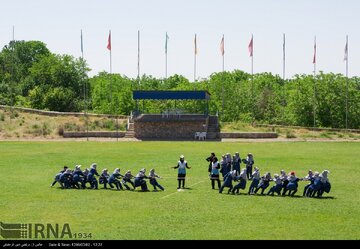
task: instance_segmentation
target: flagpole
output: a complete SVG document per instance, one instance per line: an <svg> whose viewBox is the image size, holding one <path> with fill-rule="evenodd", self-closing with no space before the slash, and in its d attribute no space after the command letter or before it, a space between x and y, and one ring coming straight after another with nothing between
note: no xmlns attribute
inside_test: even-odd
<svg viewBox="0 0 360 249"><path fill-rule="evenodd" d="M349 62L348 57L348 34L346 37L346 131L348 128L348 113L349 105L348 101L349 89L349 83L348 66L348 60Z"/></svg>
<svg viewBox="0 0 360 249"><path fill-rule="evenodd" d="M197 36L195 33L194 47L195 45L194 58L194 82L196 82L196 72L197 56Z"/></svg>
<svg viewBox="0 0 360 249"><path fill-rule="evenodd" d="M254 69L253 71L254 65L254 44L253 35L252 33L251 40L251 41L249 45L251 60L251 98L254 99L254 88L253 79ZM254 101L252 101L252 124L254 123L255 117L255 110Z"/></svg>
<svg viewBox="0 0 360 249"><path fill-rule="evenodd" d="M225 44L224 35L223 33L222 44L222 109L221 118L223 121L224 111L224 79L225 63Z"/></svg>
<svg viewBox="0 0 360 249"><path fill-rule="evenodd" d="M110 49L110 74L112 74L112 50L110 47L109 51ZM111 29L109 32L109 36L110 42L111 44Z"/></svg>
<svg viewBox="0 0 360 249"><path fill-rule="evenodd" d="M167 79L167 51L165 54L165 79Z"/></svg>
<svg viewBox="0 0 360 249"><path fill-rule="evenodd" d="M110 73L111 75L112 73L112 52L111 35L111 30L109 30L108 45L109 52L110 58ZM110 111L111 113L112 111L112 106L113 108L112 101L112 79L110 74Z"/></svg>
<svg viewBox="0 0 360 249"><path fill-rule="evenodd" d="M87 109L86 92L87 92L86 81L84 81L83 89L84 93L84 107L86 127L86 133L87 141L89 141L88 130L88 124ZM81 57L83 69L84 74L85 72L85 64L84 60L83 43L83 34L81 29Z"/></svg>
<svg viewBox="0 0 360 249"><path fill-rule="evenodd" d="M286 39L285 32L283 35L283 79L285 82L285 78L286 62L286 42L285 44Z"/></svg>
<svg viewBox="0 0 360 249"><path fill-rule="evenodd" d="M167 79L167 62L168 60L167 55L167 51L165 54L165 79Z"/></svg>
<svg viewBox="0 0 360 249"><path fill-rule="evenodd" d="M252 65L251 72L253 78L254 61L253 50L254 45L253 34L252 36L252 57L251 55L252 61Z"/></svg>
<svg viewBox="0 0 360 249"><path fill-rule="evenodd" d="M282 112L283 119L282 121L285 125L284 119L285 121L285 105L286 99L285 94L286 96L285 85L285 78L286 62L286 36L284 32L283 37L283 104Z"/></svg>
<svg viewBox="0 0 360 249"><path fill-rule="evenodd" d="M140 91L140 30L138 30L138 76L137 74L138 80L138 88Z"/></svg>
<svg viewBox="0 0 360 249"><path fill-rule="evenodd" d="M14 89L13 90L14 80L14 74L15 60L14 55L15 57L15 27L13 24L12 31L12 63L12 77L11 77L13 82L11 82L10 92L11 100L11 104L10 102L11 107L11 111L13 111L14 101L13 95Z"/></svg>
<svg viewBox="0 0 360 249"><path fill-rule="evenodd" d="M167 52L168 46L168 35L166 31L165 49L165 79L167 79L168 71L167 73L168 69L168 50Z"/></svg>
<svg viewBox="0 0 360 249"><path fill-rule="evenodd" d="M317 60L316 56L317 52L316 35L315 37L314 44L314 58L313 63L314 61L314 95L313 112L313 126L315 129L316 125L316 66Z"/></svg>
<svg viewBox="0 0 360 249"><path fill-rule="evenodd" d="M225 53L224 51L223 56L222 60L223 58L222 63L222 70L224 73L225 69ZM225 43L224 37L224 34L223 37L223 42ZM226 49L224 47L224 50L225 51L225 50ZM224 46L225 47L225 44L224 45Z"/></svg>

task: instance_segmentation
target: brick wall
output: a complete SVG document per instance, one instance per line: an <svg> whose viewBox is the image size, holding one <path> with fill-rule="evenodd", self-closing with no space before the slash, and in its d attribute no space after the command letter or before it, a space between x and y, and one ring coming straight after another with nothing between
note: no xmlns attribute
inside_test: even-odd
<svg viewBox="0 0 360 249"><path fill-rule="evenodd" d="M120 138L125 136L125 132L91 132L85 133L87 132L64 132L63 137L66 138L76 138L95 137L100 137L104 138L105 137L110 138L114 138L118 137Z"/></svg>
<svg viewBox="0 0 360 249"><path fill-rule="evenodd" d="M195 132L204 131L203 125L206 121L185 121L177 120L179 121L168 122L170 121L164 122L136 122L136 120L134 124L135 132L135 137L139 139L182 139L193 140Z"/></svg>
<svg viewBox="0 0 360 249"><path fill-rule="evenodd" d="M278 134L277 133L267 132L245 132L243 133L221 133L221 138L238 138L253 139L270 138L277 138L278 136Z"/></svg>

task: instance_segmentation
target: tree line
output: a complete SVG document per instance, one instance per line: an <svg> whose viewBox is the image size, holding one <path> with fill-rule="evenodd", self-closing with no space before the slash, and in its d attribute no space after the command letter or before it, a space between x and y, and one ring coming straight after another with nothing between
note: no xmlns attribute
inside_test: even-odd
<svg viewBox="0 0 360 249"><path fill-rule="evenodd" d="M0 105L13 105L53 111L82 111L86 110L91 112L127 115L137 108L146 113L160 113L170 108L178 108L189 113L204 113L206 103L202 101L143 101L135 102L132 98L132 90L207 90L211 95L209 110L211 114L218 114L223 122L239 121L312 127L315 119L315 126L321 127L346 128L346 96L348 96L348 128L360 129L360 77L347 78L341 74L319 72L316 76L310 75L296 75L289 79L284 80L280 76L269 73L249 74L240 70L225 72L214 73L207 78L196 82L191 82L182 75L174 75L165 79L159 79L149 75L142 75L140 79L127 77L123 75L101 72L92 78L88 77L89 68L85 60L68 55L58 55L50 52L44 43L39 41L12 41L0 51Z"/></svg>

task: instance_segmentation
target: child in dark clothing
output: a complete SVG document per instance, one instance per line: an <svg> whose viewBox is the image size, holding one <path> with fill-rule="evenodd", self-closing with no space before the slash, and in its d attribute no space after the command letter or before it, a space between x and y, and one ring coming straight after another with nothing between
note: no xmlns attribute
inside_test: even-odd
<svg viewBox="0 0 360 249"><path fill-rule="evenodd" d="M301 180L297 177L296 176L294 171L293 170L290 174L290 176L288 178L289 183L287 184L285 192L283 192L283 196L286 195L286 192L289 191L289 196L294 196L297 191L298 187L298 181Z"/></svg>
<svg viewBox="0 0 360 249"><path fill-rule="evenodd" d="M123 190L123 188L119 180L122 176L123 177L120 173L120 169L118 168L116 168L113 173L109 178L108 182L111 188L114 188L112 184L116 184L115 185L118 191L119 189Z"/></svg>
<svg viewBox="0 0 360 249"><path fill-rule="evenodd" d="M260 172L258 167L255 167L255 169L253 173L252 174L252 182L249 189L248 193L249 195L253 195L255 190L259 184L261 178L260 176Z"/></svg>
<svg viewBox="0 0 360 249"><path fill-rule="evenodd" d="M61 174L63 174L68 168L68 166L64 166L62 170L57 174L55 175L53 183L49 186L52 187L53 187L58 181L61 186L62 188L63 186L61 182L60 183L60 178Z"/></svg>
<svg viewBox="0 0 360 249"><path fill-rule="evenodd" d="M271 180L271 175L269 172L267 173L261 178L261 182L260 183L256 189L254 193L256 194L259 189L261 188L262 190L261 195L264 195L264 192L269 185L269 183Z"/></svg>
<svg viewBox="0 0 360 249"><path fill-rule="evenodd" d="M155 173L155 169L151 169L149 175L150 183L154 188L155 193L157 190L156 186L157 187L160 188L163 192L164 190L164 188L157 182L156 178L160 178L161 180L161 177Z"/></svg>
<svg viewBox="0 0 360 249"><path fill-rule="evenodd" d="M252 175L252 171L254 163L255 163L254 160L253 155L252 153L248 153L247 157L244 162L246 163L246 166L248 179L251 179Z"/></svg>
<svg viewBox="0 0 360 249"><path fill-rule="evenodd" d="M242 189L244 190L246 188L246 184L248 179L247 177L246 168L245 168L241 171L240 175L235 178L235 180L240 180L240 181L237 185L236 184L232 190L232 194L235 194L235 190L237 194L239 194L239 190Z"/></svg>
<svg viewBox="0 0 360 249"><path fill-rule="evenodd" d="M281 193L282 185L282 181L279 176L278 174L274 174L274 179L272 179L275 183L275 185L268 191L267 195L272 195L273 197L274 193L277 193L279 196Z"/></svg>
<svg viewBox="0 0 360 249"><path fill-rule="evenodd" d="M63 188L70 189L72 184L72 171L69 169L68 169L63 173L62 173L60 177L60 181L63 185Z"/></svg>
<svg viewBox="0 0 360 249"><path fill-rule="evenodd" d="M149 178L145 175L146 169L141 169L137 175L135 177L135 188L139 186L141 186L141 191L143 192L147 192L149 191L147 187L146 181L143 179L147 179Z"/></svg>
<svg viewBox="0 0 360 249"><path fill-rule="evenodd" d="M128 170L125 174L122 180L123 185L124 185L127 190L134 190L135 188L134 182L130 180L135 177L132 175L130 170ZM130 183L133 189L129 189L131 188L125 183Z"/></svg>
<svg viewBox="0 0 360 249"><path fill-rule="evenodd" d="M73 173L73 186L74 186L79 189L83 186L84 184L85 178L84 174L81 170L81 165L76 165L75 169ZM80 187L79 183L81 183L81 187Z"/></svg>
<svg viewBox="0 0 360 249"><path fill-rule="evenodd" d="M98 189L98 182L96 178L95 179L95 175L98 176L99 176L99 175L96 169L97 165L96 163L93 163L91 166L89 173L87 176L87 181L91 184L91 188L94 189Z"/></svg>
<svg viewBox="0 0 360 249"><path fill-rule="evenodd" d="M232 164L232 170L236 170L238 175L240 175L240 168L241 160L239 152L236 152L234 156L233 155Z"/></svg>
<svg viewBox="0 0 360 249"><path fill-rule="evenodd" d="M309 174L302 179L304 181L310 181L310 183L304 187L303 196L305 196L307 191L311 184L313 184L314 180L314 175L312 170L309 170L308 173Z"/></svg>
<svg viewBox="0 0 360 249"><path fill-rule="evenodd" d="M223 193L222 192L225 187L228 187L229 188L228 193L229 194L232 190L233 187L232 182L235 178L237 174L236 171L236 170L232 171L231 171L225 176L223 184L220 189L219 192L219 193Z"/></svg>
<svg viewBox="0 0 360 249"><path fill-rule="evenodd" d="M103 184L104 185L104 189L107 189L107 185L109 177L110 177L108 173L108 169L104 169L102 172L102 173L99 178L99 184Z"/></svg>
<svg viewBox="0 0 360 249"><path fill-rule="evenodd" d="M220 163L221 167L220 172L222 175L224 180L225 180L225 176L230 172L231 172L231 164L228 164L226 158L226 156L224 155L222 155L222 159Z"/></svg>
<svg viewBox="0 0 360 249"><path fill-rule="evenodd" d="M207 158L206 159L207 162L209 162L208 168L208 172L211 173L213 158L215 157L215 153L211 153L211 155Z"/></svg>

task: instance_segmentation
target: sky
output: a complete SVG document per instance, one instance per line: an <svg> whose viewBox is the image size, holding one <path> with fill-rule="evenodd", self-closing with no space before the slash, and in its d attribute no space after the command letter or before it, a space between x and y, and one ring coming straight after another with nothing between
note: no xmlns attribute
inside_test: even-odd
<svg viewBox="0 0 360 249"><path fill-rule="evenodd" d="M197 80L207 78L213 73L222 71L222 56L220 50L220 44L223 34L225 38L225 71L232 71L238 69L250 73L252 66L248 48L252 34L254 38L254 73L269 72L283 76L283 34L286 34L286 78L291 78L297 74L313 74L314 37L317 41L317 71L345 74L346 64L344 60L346 36L349 35L349 76L359 76L360 62L360 1L356 0L201 0L13 0L0 0L1 11L0 22L0 47L4 47L13 38L13 26L15 40L38 40L44 42L53 53L71 55L78 59L81 55L80 29L83 31L84 57L92 70L88 75L93 76L103 71L110 71L110 56L107 47L109 29L112 34L112 72L133 78L137 77L138 53L138 29L140 33L140 75L146 74L159 78L165 77L165 34L168 33L168 76L176 74L183 75L193 82L194 78L194 37L197 33Z"/></svg>

